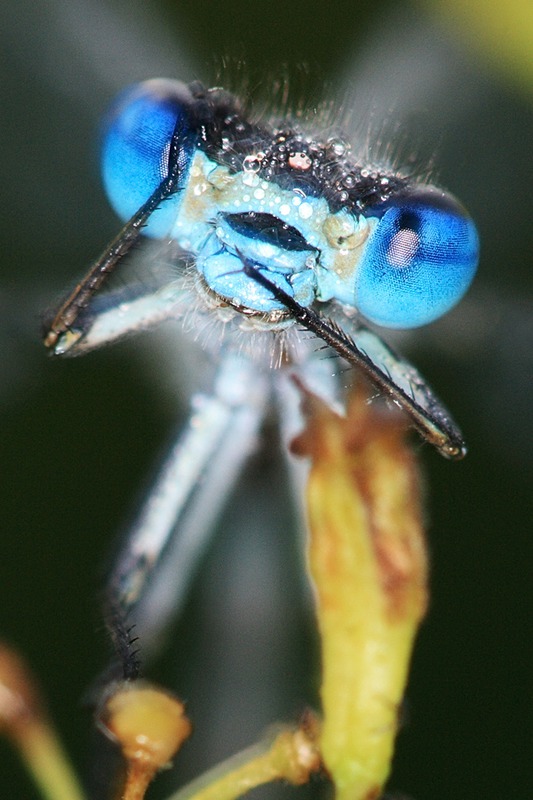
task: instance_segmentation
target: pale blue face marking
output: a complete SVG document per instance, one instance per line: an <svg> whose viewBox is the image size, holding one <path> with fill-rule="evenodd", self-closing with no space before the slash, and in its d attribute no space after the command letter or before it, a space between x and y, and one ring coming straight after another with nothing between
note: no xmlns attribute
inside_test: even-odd
<svg viewBox="0 0 533 800"><path fill-rule="evenodd" d="M105 187L113 207L126 222L158 186L167 171L170 142L179 125L182 165L179 190L151 215L144 232L150 237L175 239L183 250L194 256L198 271L211 291L244 312L272 313L285 307L241 268L243 256L302 306L333 299L355 308L374 323L393 328L408 328L423 325L442 315L460 300L472 281L478 261L478 240L475 226L458 202L446 193L430 187L412 187L382 203L375 203L362 211L346 208L332 211L325 197L306 191L305 177L309 165L300 153L293 159L293 186L262 178L253 155L246 158L241 169L231 169L205 152L204 143L187 118L188 88L171 81L149 81L124 92L110 116L104 139L102 161Z"/></svg>

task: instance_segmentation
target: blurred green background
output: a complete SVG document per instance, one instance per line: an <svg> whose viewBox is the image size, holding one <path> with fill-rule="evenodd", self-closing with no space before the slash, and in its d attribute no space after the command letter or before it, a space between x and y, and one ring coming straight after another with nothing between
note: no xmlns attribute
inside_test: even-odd
<svg viewBox="0 0 533 800"><path fill-rule="evenodd" d="M267 100L273 78L289 75L294 96L333 97L354 109L354 123L363 133L370 108L378 130L381 117L402 118L400 141L433 163L440 182L461 198L479 225L483 249L478 281L458 310L401 345L445 400L464 429L471 450L465 462L452 465L424 447L433 601L418 640L390 787L419 800L519 800L531 797L532 466L533 308L531 278L531 155L532 133L531 48L507 64L505 39L528 23L523 4L507 3L496 50L475 25L476 13L456 19L429 4L350 2L182 2L105 0L7 0L0 12L1 79L0 168L2 191L0 298L1 452L0 635L22 649L40 677L53 714L79 770L87 770L91 755L90 720L79 699L110 653L98 610L99 577L113 539L124 523L186 405L156 336L147 336L77 360L58 362L47 359L39 340L40 314L87 266L118 228L100 189L95 147L99 117L115 92L132 81L157 75L222 82L227 64L232 89L247 75L247 92ZM173 786L254 740L266 724L295 716L307 703L316 703L317 659L310 601L301 578L299 547L284 477L272 446L265 446L235 494L162 664L152 674L175 687L188 702L197 733L178 761L178 776L165 776L150 796L163 798ZM9 746L0 741L0 797L38 797ZM482 18L484 8L465 2ZM487 16L500 5L486 2Z"/></svg>

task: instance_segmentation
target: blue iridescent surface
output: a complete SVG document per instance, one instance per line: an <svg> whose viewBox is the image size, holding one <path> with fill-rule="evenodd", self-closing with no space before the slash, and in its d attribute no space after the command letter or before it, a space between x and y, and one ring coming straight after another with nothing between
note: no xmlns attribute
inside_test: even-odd
<svg viewBox="0 0 533 800"><path fill-rule="evenodd" d="M431 322L450 310L462 297L471 283L477 268L479 246L476 228L460 205L443 192L425 190L420 196L406 197L401 204L392 204L385 211L367 245L363 261L356 277L354 303L363 315L380 325L393 328L411 328Z"/></svg>
<svg viewBox="0 0 533 800"><path fill-rule="evenodd" d="M174 81L154 80L135 85L127 89L117 98L106 119L101 158L102 173L105 190L118 216L126 222L135 213L158 187L168 171L169 145L177 123L184 118L180 97L186 87ZM176 194L152 214L144 231L145 235L160 238L168 234L176 217L180 196Z"/></svg>
<svg viewBox="0 0 533 800"><path fill-rule="evenodd" d="M184 252L192 255L208 290L245 313L270 314L283 310L283 305L241 269L243 257L303 306L334 300L355 308L374 323L393 328L411 328L431 322L449 310L466 292L475 274L478 258L478 238L473 222L454 197L432 187L405 183L387 196L363 199L351 194L342 203L316 165L326 146L313 145L304 137L293 137L284 152L285 161L280 167L279 156L266 163L260 128L255 151L253 136L247 151L231 158L231 150L240 145L238 138L222 137L217 150L206 141L205 127L194 129L192 96L186 86L172 81L150 81L129 89L119 100L110 117L102 154L103 181L113 207L126 222L166 177L172 139L179 141L181 162L178 190L152 214L144 231L148 236L173 238ZM351 167L336 163L337 172Z"/></svg>

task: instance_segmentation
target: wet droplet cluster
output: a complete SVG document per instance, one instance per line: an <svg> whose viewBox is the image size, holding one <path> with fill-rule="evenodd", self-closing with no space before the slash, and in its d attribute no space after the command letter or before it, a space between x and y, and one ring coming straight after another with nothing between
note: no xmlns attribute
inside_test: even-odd
<svg viewBox="0 0 533 800"><path fill-rule="evenodd" d="M195 117L202 132L201 145L212 159L236 172L242 170L257 172L262 179L275 183L282 189L299 189L307 195L325 198L333 214L343 208L364 214L366 209L378 205L408 186L408 180L391 172L372 170L357 165L350 161L348 145L338 138L331 138L324 142L316 141L295 129L274 129L250 122L234 97L220 89L206 90L199 96Z"/></svg>

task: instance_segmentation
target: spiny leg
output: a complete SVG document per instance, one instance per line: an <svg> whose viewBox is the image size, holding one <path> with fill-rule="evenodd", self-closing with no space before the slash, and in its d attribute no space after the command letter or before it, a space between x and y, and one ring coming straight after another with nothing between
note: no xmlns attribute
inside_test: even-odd
<svg viewBox="0 0 533 800"><path fill-rule="evenodd" d="M153 657L170 621L182 603L196 566L209 540L209 536L223 506L249 455L255 448L269 389L266 376L248 360L230 352L220 363L211 395L199 394L193 395L191 416L169 452L117 557L108 579L106 593L107 613L112 634L125 673L135 673L135 655L128 644L134 636L140 638L143 661Z"/></svg>

